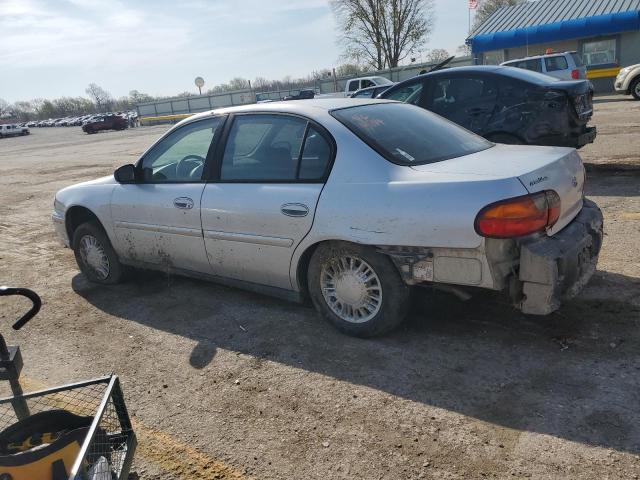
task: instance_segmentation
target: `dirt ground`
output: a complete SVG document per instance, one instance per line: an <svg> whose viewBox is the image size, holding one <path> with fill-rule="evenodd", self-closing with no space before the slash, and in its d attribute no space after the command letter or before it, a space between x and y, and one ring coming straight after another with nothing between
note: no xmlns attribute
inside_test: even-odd
<svg viewBox="0 0 640 480"><path fill-rule="evenodd" d="M598 99L594 121L600 131L596 142L580 152L590 164L587 193L604 210L606 235L598 271L584 292L560 311L546 318L526 317L513 310L502 297L487 292L466 302L443 294L424 293L417 298L409 322L399 331L382 339L360 340L341 335L318 318L311 308L212 284L158 273L139 272L127 283L107 288L91 285L79 274L71 251L56 242L50 218L54 192L65 186L111 173L116 166L132 162L168 127L159 126L87 136L77 128L32 129L32 136L0 140L0 284L31 287L44 297L42 313L18 333L8 327L24 304L0 298L0 319L9 343L21 343L26 364L23 373L27 387L48 386L114 372L120 376L140 444L130 479L403 479L532 478L637 479L640 475L640 122L640 103L614 97ZM592 167L617 162L625 171Z"/></svg>

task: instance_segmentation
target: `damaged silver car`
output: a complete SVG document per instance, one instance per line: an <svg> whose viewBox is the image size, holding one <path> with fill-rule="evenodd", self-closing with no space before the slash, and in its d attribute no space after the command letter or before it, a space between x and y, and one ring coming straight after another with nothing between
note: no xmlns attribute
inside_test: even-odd
<svg viewBox="0 0 640 480"><path fill-rule="evenodd" d="M559 308L562 301L576 295L594 273L603 235L602 213L594 203L584 198L585 173L580 156L573 148L496 145L420 107L397 102L362 99L317 99L226 108L192 116L173 127L133 164L118 168L114 175L65 188L55 195L53 222L62 241L73 249L81 271L93 282L110 284L122 281L127 266L153 268L211 280L295 300L310 298L321 315L347 334L366 337L386 333L401 323L408 311L410 290L417 285L436 285L462 294L468 287L505 291L523 313L546 315Z"/></svg>

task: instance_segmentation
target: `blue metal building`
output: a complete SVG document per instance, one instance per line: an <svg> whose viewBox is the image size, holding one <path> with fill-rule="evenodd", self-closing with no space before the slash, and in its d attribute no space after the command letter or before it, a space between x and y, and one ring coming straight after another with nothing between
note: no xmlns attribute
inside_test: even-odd
<svg viewBox="0 0 640 480"><path fill-rule="evenodd" d="M542 54L548 49L556 51L578 51L587 67L589 76L598 91L613 91L613 79L621 68L630 65L640 63L640 0L530 0L518 5L499 9L474 31L467 40L477 64L496 64L509 60Z"/></svg>

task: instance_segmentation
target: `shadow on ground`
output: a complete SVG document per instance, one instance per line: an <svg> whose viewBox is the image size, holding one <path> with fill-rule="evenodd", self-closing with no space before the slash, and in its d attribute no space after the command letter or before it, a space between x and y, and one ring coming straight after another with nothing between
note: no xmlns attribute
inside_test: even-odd
<svg viewBox="0 0 640 480"><path fill-rule="evenodd" d="M199 342L185 358L193 369L201 369L214 360L218 347L333 377L338 380L363 385L409 399L515 429L544 433L574 441L640 453L640 417L637 400L640 371L638 360L640 313L638 301L615 293L640 291L640 280L599 271L587 293L549 317L526 317L513 310L503 298L489 292L464 303L450 296L424 290L418 297L409 320L401 330L382 339L362 340L344 336L319 319L311 308L204 282L157 273L137 272L128 283L110 287L93 286L79 274L72 280L74 290L101 311Z"/></svg>
<svg viewBox="0 0 640 480"><path fill-rule="evenodd" d="M593 102L594 104L607 103L631 102L636 100L630 95L621 95L619 96L615 96L597 97L599 96L594 97Z"/></svg>

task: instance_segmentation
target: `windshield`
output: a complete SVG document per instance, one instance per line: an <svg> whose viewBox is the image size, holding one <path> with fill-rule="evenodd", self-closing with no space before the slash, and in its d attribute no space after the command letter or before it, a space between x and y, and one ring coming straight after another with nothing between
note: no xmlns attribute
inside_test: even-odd
<svg viewBox="0 0 640 480"><path fill-rule="evenodd" d="M376 76L377 77L372 77L372 78L378 86L379 85L383 85L392 84L394 83L390 80L384 77L380 77Z"/></svg>
<svg viewBox="0 0 640 480"><path fill-rule="evenodd" d="M418 107L402 103L378 103L335 110L330 113L361 139L388 160L394 163L404 165L420 165L433 163L478 152L494 146L490 142L437 115Z"/></svg>

